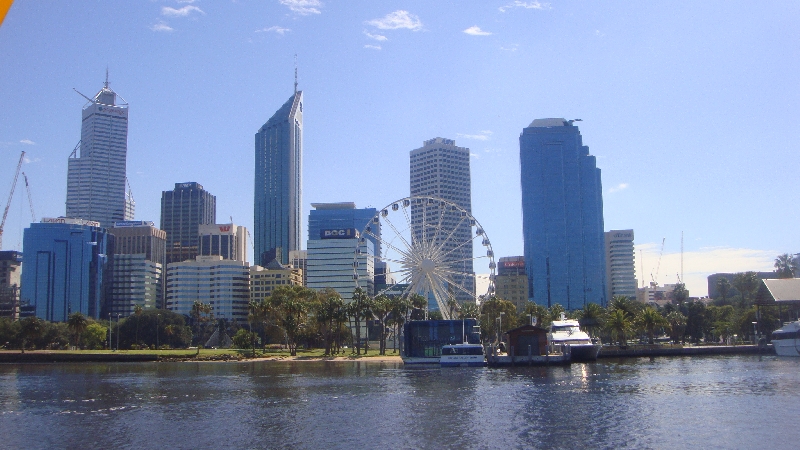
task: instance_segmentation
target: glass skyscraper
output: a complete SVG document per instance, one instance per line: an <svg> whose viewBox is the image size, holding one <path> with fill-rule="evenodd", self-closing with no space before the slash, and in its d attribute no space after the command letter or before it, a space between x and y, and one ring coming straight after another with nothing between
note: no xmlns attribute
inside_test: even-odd
<svg viewBox="0 0 800 450"><path fill-rule="evenodd" d="M259 130L255 135L254 233L254 263L265 266L276 257L283 264L289 264L289 252L301 249L302 164L303 132L303 102L302 91L296 91L289 99Z"/></svg>
<svg viewBox="0 0 800 450"><path fill-rule="evenodd" d="M199 238L199 225L216 224L216 197L205 190L202 185L195 182L176 183L174 191L162 191L161 208L161 219L160 228L166 232L166 263L181 262L188 260L193 260L198 256Z"/></svg>
<svg viewBox="0 0 800 450"><path fill-rule="evenodd" d="M39 223L34 223L24 231L23 244L23 269L21 279L21 302L35 306L35 315L43 320L65 322L70 314L78 312L90 318L99 319L104 311L105 292L111 280L107 269L113 264L114 236L108 233L98 222L67 218L45 218Z"/></svg>
<svg viewBox="0 0 800 450"><path fill-rule="evenodd" d="M81 141L69 157L68 164L66 210L66 217L97 221L104 227L111 227L114 222L133 219L134 206L132 197L126 194L126 167L128 120L128 103L116 104L117 94L110 88L107 78L104 87L83 107L82 114Z"/></svg>
<svg viewBox="0 0 800 450"><path fill-rule="evenodd" d="M604 241L601 172L596 166L595 157L589 154L589 148L583 145L580 131L572 122L560 119L536 119L520 134L520 160L525 264L529 283L529 294L537 304L549 307L557 303L569 310L580 308L591 302L606 306Z"/></svg>

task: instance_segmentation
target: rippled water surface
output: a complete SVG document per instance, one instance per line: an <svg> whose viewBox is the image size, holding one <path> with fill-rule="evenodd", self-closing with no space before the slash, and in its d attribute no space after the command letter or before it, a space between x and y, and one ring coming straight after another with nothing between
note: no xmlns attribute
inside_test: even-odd
<svg viewBox="0 0 800 450"><path fill-rule="evenodd" d="M414 368L397 364L366 362L150 363L0 365L0 448L537 448L797 448L800 437L800 358L728 356L720 357L609 360L567 367L469 368Z"/></svg>

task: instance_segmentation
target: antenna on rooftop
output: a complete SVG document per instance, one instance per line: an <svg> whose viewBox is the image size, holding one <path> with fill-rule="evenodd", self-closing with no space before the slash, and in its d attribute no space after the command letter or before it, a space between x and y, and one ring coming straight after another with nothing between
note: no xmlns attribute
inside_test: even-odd
<svg viewBox="0 0 800 450"><path fill-rule="evenodd" d="M297 57L295 53L294 57L294 61L295 65L294 72L295 77L294 78L294 91L295 95L297 93L298 79Z"/></svg>
<svg viewBox="0 0 800 450"><path fill-rule="evenodd" d="M109 77L108 65L106 69L106 74L104 86L107 90L108 89L109 83L108 79Z"/></svg>

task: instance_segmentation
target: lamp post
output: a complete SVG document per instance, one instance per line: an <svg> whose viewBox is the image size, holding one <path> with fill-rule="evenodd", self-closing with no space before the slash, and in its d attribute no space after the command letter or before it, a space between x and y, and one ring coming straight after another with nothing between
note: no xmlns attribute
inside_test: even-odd
<svg viewBox="0 0 800 450"><path fill-rule="evenodd" d="M108 349L111 350L111 343L112 323L111 314L109 311L108 317L109 317L108 321L109 325L108 340Z"/></svg>
<svg viewBox="0 0 800 450"><path fill-rule="evenodd" d="M120 332L119 331L119 327L120 313L118 313L117 316L117 327L116 346L116 350L120 349L119 348L119 336Z"/></svg>
<svg viewBox="0 0 800 450"><path fill-rule="evenodd" d="M157 314L157 328L156 326L157 341L156 350L158 350L159 346L159 336L160 318L160 314Z"/></svg>
<svg viewBox="0 0 800 450"><path fill-rule="evenodd" d="M499 326L498 330L499 336L498 341L502 342L502 318L505 313L504 312L500 312L499 321Z"/></svg>
<svg viewBox="0 0 800 450"><path fill-rule="evenodd" d="M753 342L754 345L756 345L757 329L757 321L753 321L752 323L754 327Z"/></svg>

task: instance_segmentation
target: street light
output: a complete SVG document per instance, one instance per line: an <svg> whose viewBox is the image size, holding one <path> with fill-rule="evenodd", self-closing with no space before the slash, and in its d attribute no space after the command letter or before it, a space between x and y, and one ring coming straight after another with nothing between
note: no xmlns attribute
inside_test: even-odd
<svg viewBox="0 0 800 450"><path fill-rule="evenodd" d="M112 323L111 315L110 311L108 315L109 317L108 321L109 325L108 342L108 349L111 350L111 343Z"/></svg>
<svg viewBox="0 0 800 450"><path fill-rule="evenodd" d="M159 346L159 336L160 318L160 314L157 314L157 329L156 327L157 341L156 350L158 350Z"/></svg>
<svg viewBox="0 0 800 450"><path fill-rule="evenodd" d="M757 329L757 321L753 321L752 323L754 326L753 343L755 345L756 345Z"/></svg>
<svg viewBox="0 0 800 450"><path fill-rule="evenodd" d="M505 313L504 312L500 312L499 321L499 327L498 331L499 335L499 341L502 342L502 317L503 317Z"/></svg>
<svg viewBox="0 0 800 450"><path fill-rule="evenodd" d="M119 333L120 335L119 329L119 325L120 313L118 313L117 316L117 329L116 346L116 350L120 349L119 348Z"/></svg>

